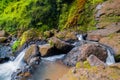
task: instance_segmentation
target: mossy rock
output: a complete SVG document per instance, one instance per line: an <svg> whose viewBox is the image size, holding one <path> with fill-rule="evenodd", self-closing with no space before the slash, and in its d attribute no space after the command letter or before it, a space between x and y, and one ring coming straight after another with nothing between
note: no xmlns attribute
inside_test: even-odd
<svg viewBox="0 0 120 80"><path fill-rule="evenodd" d="M76 64L76 68L83 68L83 62L77 62Z"/></svg>
<svg viewBox="0 0 120 80"><path fill-rule="evenodd" d="M76 64L76 68L91 68L91 67L88 61L83 61L85 62L77 62Z"/></svg>
<svg viewBox="0 0 120 80"><path fill-rule="evenodd" d="M21 46L27 41L33 39L31 40L36 39L40 38L39 37L39 32L35 29L32 29L25 31L20 38L20 42L21 40L20 45Z"/></svg>
<svg viewBox="0 0 120 80"><path fill-rule="evenodd" d="M83 64L84 64L84 68L91 68L91 67L88 61L84 61Z"/></svg>
<svg viewBox="0 0 120 80"><path fill-rule="evenodd" d="M76 32L67 30L63 30L65 31L61 31L55 35L57 38L67 41L68 40L77 40Z"/></svg>
<svg viewBox="0 0 120 80"><path fill-rule="evenodd" d="M0 43L2 43L6 41L8 39L5 37L0 37Z"/></svg>
<svg viewBox="0 0 120 80"><path fill-rule="evenodd" d="M119 80L120 78L119 74L120 76L120 64L118 63L119 64L115 64L108 66L110 67L102 68L100 67L102 66L97 67L85 68L77 68L77 69L74 68L70 69L70 71L59 80ZM74 70L75 69L75 71L77 72L75 73L71 72ZM89 64L86 62L84 62L84 64Z"/></svg>

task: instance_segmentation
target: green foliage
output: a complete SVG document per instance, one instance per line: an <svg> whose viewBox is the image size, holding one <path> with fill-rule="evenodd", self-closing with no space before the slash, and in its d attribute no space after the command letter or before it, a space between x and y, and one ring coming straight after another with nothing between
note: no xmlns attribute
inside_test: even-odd
<svg viewBox="0 0 120 80"><path fill-rule="evenodd" d="M15 52L18 48L20 44L20 41L19 40L15 41L15 42L12 46L12 51Z"/></svg>
<svg viewBox="0 0 120 80"><path fill-rule="evenodd" d="M80 13L84 7L85 1L87 0L72 0L71 3L67 4L69 3L64 3L64 4L60 6L62 6L59 19L59 28L61 29L68 28L72 28L77 27L78 20L80 19Z"/></svg>
<svg viewBox="0 0 120 80"><path fill-rule="evenodd" d="M0 1L3 2L5 1L5 3L0 3L0 4L4 5L4 6L0 8L0 11L2 11L0 14L0 28L3 29L7 30L8 31L16 31L18 29L27 29L31 27L37 28L41 27L45 28L42 30L46 30L46 27L56 27L57 25L57 21L58 21L57 17L58 12L57 11L56 2L52 0L18 0L7 2L4 0Z"/></svg>
<svg viewBox="0 0 120 80"><path fill-rule="evenodd" d="M49 29L56 28L62 29L69 28L77 28L84 32L95 29L94 27L96 23L94 19L93 12L94 14L94 7L99 3L104 1L106 0L0 0L0 29L3 29L9 32L13 32L19 30L26 30L30 28L35 28L43 32ZM81 28L78 28L79 27Z"/></svg>

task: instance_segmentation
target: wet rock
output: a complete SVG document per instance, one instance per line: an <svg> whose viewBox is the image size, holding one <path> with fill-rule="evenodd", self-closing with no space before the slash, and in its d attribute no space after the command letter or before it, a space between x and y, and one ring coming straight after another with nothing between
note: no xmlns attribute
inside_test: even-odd
<svg viewBox="0 0 120 80"><path fill-rule="evenodd" d="M4 57L6 58L0 58L0 63L2 63L6 62L10 60L9 57Z"/></svg>
<svg viewBox="0 0 120 80"><path fill-rule="evenodd" d="M85 61L92 53L94 55L102 61L105 62L107 57L107 53L106 49L101 46L102 45L96 44L91 44L93 43L89 44L85 44L81 46L73 48L66 56L63 61L66 65L71 66L75 66L78 61Z"/></svg>
<svg viewBox="0 0 120 80"><path fill-rule="evenodd" d="M25 53L24 59L26 63L27 61L27 64L31 65L35 62L40 60L40 55L38 46L37 46L34 44L30 46Z"/></svg>
<svg viewBox="0 0 120 80"><path fill-rule="evenodd" d="M55 47L59 52L64 53L68 53L74 46L66 42L59 39L55 37L51 38L49 41L50 45Z"/></svg>
<svg viewBox="0 0 120 80"><path fill-rule="evenodd" d="M0 62L2 62L0 63L8 61L8 60L12 58L10 57L13 57L12 52L12 50L10 46L8 46L0 44L0 60L1 58Z"/></svg>
<svg viewBox="0 0 120 80"><path fill-rule="evenodd" d="M27 67L22 68L24 69L19 69L11 75L12 79L10 80L29 80L31 78L32 74L33 73L28 70L31 68Z"/></svg>
<svg viewBox="0 0 120 80"><path fill-rule="evenodd" d="M101 66L105 67L105 63L103 62L95 56L94 55L90 55L87 59L87 60L91 66Z"/></svg>
<svg viewBox="0 0 120 80"><path fill-rule="evenodd" d="M63 60L63 63L68 66L75 66L75 65L77 62L78 57L80 54L80 52L79 47L76 47L74 48L68 53L67 54Z"/></svg>

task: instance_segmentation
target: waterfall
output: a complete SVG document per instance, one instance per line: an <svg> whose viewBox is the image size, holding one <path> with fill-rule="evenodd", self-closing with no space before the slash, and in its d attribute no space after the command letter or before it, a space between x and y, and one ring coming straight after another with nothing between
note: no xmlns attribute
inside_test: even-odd
<svg viewBox="0 0 120 80"><path fill-rule="evenodd" d="M13 72L14 72L18 69L19 69L21 65L22 67L23 62L22 61L25 54L26 49L24 49L16 58L14 61L10 61L6 63L2 64L0 64L0 80L11 80L11 76Z"/></svg>
<svg viewBox="0 0 120 80"><path fill-rule="evenodd" d="M84 35L81 34L77 35L78 40L80 41L84 40L83 37L83 36Z"/></svg>
<svg viewBox="0 0 120 80"><path fill-rule="evenodd" d="M116 63L115 62L113 54L111 53L109 49L107 49L107 52L108 56L106 60L106 64L109 65Z"/></svg>

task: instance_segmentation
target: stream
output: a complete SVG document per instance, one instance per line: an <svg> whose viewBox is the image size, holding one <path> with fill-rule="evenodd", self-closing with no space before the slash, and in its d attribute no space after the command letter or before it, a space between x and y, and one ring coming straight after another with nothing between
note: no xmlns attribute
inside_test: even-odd
<svg viewBox="0 0 120 80"><path fill-rule="evenodd" d="M67 71L68 73L69 68L65 66L61 63L58 61L56 61L61 59L66 55L55 55L57 56L45 57L47 58L42 58L42 60L38 67L40 67L36 69L34 74L33 75L32 80L58 80L58 78L62 77L64 73L65 74ZM23 58L25 54L26 49L23 50L23 51L19 53L19 54L14 61L10 61L2 64L0 64L0 80L11 80L11 76L13 72L14 72L18 69L24 66L23 59ZM110 65L111 64L115 63L114 57L110 50L108 49L107 48L108 56L106 60L106 64ZM82 35L78 35L78 39L81 41L82 40L83 42L83 38Z"/></svg>
<svg viewBox="0 0 120 80"><path fill-rule="evenodd" d="M55 60L61 59L63 59L61 58L65 55L57 55L59 56L54 56L47 58L43 58L42 61L38 67L40 67L36 69L34 74L32 80L57 80L61 77L66 73L68 72L69 68L58 61Z"/></svg>

